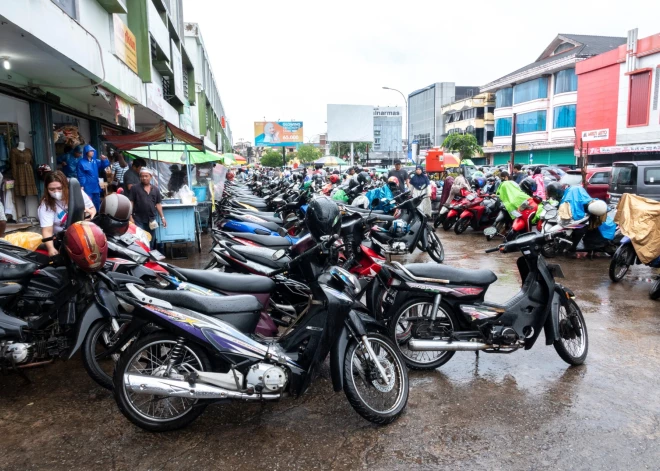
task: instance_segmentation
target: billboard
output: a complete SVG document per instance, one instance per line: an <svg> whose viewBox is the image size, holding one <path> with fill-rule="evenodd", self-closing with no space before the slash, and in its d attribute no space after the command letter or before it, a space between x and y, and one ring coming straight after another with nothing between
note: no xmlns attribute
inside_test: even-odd
<svg viewBox="0 0 660 471"><path fill-rule="evenodd" d="M342 105L328 104L327 110L328 140L332 142L372 142L374 134L374 108L370 105Z"/></svg>
<svg viewBox="0 0 660 471"><path fill-rule="evenodd" d="M303 123L295 121L283 122L264 121L264 122L254 122L255 146L260 147L278 147L293 146L303 142Z"/></svg>

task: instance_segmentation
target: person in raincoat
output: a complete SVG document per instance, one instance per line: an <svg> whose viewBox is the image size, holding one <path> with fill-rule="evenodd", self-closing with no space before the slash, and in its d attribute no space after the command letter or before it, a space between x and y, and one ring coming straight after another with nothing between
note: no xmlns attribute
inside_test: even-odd
<svg viewBox="0 0 660 471"><path fill-rule="evenodd" d="M459 173L457 177L455 178L451 187L449 195L446 201L445 200L445 205L449 205L455 196L461 195L461 190L464 189L471 190L471 186L464 175L465 171L465 167L459 167L458 171Z"/></svg>
<svg viewBox="0 0 660 471"><path fill-rule="evenodd" d="M534 193L534 196L538 196L541 200L545 201L546 197L545 190L545 185L542 173L541 172L541 168L535 168L532 178L536 181L537 185L537 189Z"/></svg>
<svg viewBox="0 0 660 471"><path fill-rule="evenodd" d="M421 202L419 206L420 211L430 217L432 212L432 206L430 198L431 187L430 186L430 181L424 170L421 166L417 166L413 175L410 179L410 183L413 188L412 194L413 198L422 195L422 194L426 196Z"/></svg>
<svg viewBox="0 0 660 471"><path fill-rule="evenodd" d="M529 195L522 191L515 182L506 180L501 183L496 193L512 219L516 219L512 212L517 210L525 202L529 199Z"/></svg>
<svg viewBox="0 0 660 471"><path fill-rule="evenodd" d="M97 159L96 154L96 150L90 145L86 145L83 150L84 155L77 164L77 177L82 188L86 194L88 194L98 212L101 202L100 193L101 195L101 189L99 181L99 172L103 170L110 165L106 156L101 156L101 160Z"/></svg>
<svg viewBox="0 0 660 471"><path fill-rule="evenodd" d="M61 170L67 178L72 178L77 176L77 169L78 163L82 157L83 153L83 146L79 145L74 148L68 152L60 156L57 160L60 165L61 163Z"/></svg>

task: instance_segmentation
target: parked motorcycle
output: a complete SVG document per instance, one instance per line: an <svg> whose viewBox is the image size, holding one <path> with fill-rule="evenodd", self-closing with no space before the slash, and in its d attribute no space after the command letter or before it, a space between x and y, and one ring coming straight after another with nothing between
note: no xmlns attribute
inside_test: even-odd
<svg viewBox="0 0 660 471"><path fill-rule="evenodd" d="M614 282L618 282L622 280L629 270L630 266L642 264L629 237L625 236L621 239L621 244L612 257L609 268L609 277ZM652 299L660 299L660 277L657 277L650 290L649 295ZM660 268L660 256L645 265L653 268Z"/></svg>

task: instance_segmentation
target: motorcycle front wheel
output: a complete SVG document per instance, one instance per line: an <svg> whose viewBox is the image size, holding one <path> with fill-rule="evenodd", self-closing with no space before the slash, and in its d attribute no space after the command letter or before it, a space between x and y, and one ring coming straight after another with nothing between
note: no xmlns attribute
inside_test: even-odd
<svg viewBox="0 0 660 471"><path fill-rule="evenodd" d="M444 249L440 240L437 234L428 226L426 230L427 246L427 252L434 261L438 263L443 263L444 259Z"/></svg>
<svg viewBox="0 0 660 471"><path fill-rule="evenodd" d="M454 227L454 233L458 235L463 233L468 227L472 219L468 218L460 218Z"/></svg>
<svg viewBox="0 0 660 471"><path fill-rule="evenodd" d="M559 309L559 339L554 342L554 347L560 357L567 363L574 366L583 364L587 356L588 350L588 336L586 324L582 313L579 307L575 301L571 299L562 299Z"/></svg>
<svg viewBox="0 0 660 471"><path fill-rule="evenodd" d="M609 277L614 282L620 281L626 274L629 268L628 261L634 250L633 246L628 244L629 245L623 245L619 247L613 256L609 268Z"/></svg>
<svg viewBox="0 0 660 471"><path fill-rule="evenodd" d="M445 231L449 231L452 227L456 221L457 219L456 217L452 217L450 218L445 218L443 222L442 221L442 226Z"/></svg>
<svg viewBox="0 0 660 471"><path fill-rule="evenodd" d="M375 357L371 356L362 339L352 341L348 347L344 362L344 392L351 406L364 418L373 423L381 425L389 424L398 418L407 405L409 390L408 377L404 362L389 338L375 333L368 333L366 339ZM376 360L386 372L387 382L383 380L376 364Z"/></svg>
<svg viewBox="0 0 660 471"><path fill-rule="evenodd" d="M119 316L114 323L109 319L100 319L91 326L84 340L81 353L83 365L91 378L102 387L106 389L112 390L113 386L113 381L112 377L115 365L119 358L120 354L114 354L99 360L96 357L112 346L111 340L123 323L130 322L132 316L124 314Z"/></svg>
<svg viewBox="0 0 660 471"><path fill-rule="evenodd" d="M658 277L652 286L649 295L652 300L655 300L660 299L660 276L658 276Z"/></svg>

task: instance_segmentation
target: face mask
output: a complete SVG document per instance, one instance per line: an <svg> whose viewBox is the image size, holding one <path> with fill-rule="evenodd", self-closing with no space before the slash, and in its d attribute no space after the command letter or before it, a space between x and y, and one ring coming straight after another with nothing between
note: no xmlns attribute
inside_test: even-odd
<svg viewBox="0 0 660 471"><path fill-rule="evenodd" d="M58 201L62 199L62 194L64 194L60 191L49 191L50 196L56 200L58 200Z"/></svg>

